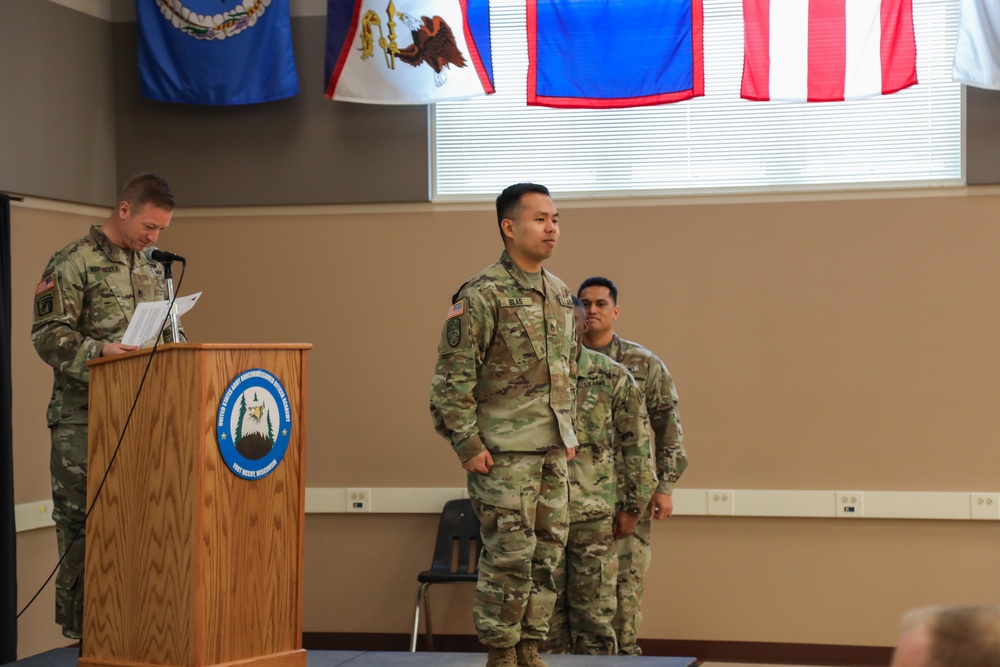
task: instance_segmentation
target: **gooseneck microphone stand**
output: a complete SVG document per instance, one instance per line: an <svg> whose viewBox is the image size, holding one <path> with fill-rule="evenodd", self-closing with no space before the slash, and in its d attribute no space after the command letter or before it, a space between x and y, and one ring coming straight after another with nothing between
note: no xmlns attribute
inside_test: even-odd
<svg viewBox="0 0 1000 667"><path fill-rule="evenodd" d="M179 342L179 328L177 310L174 301L174 289L172 269L173 261L163 261L164 271L166 281L168 289L168 300L171 305L170 318L171 326L172 342Z"/></svg>

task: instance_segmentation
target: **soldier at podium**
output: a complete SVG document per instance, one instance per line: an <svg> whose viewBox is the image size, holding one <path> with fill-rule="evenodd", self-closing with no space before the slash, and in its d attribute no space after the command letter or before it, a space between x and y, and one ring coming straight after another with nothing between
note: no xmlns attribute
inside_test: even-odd
<svg viewBox="0 0 1000 667"><path fill-rule="evenodd" d="M145 259L142 250L155 244L160 233L169 226L174 208L173 194L164 180L152 174L141 174L130 179L121 192L117 205L103 225L92 227L87 235L53 254L35 291L32 340L39 357L54 369L54 384L47 415L51 438L50 466L53 494L53 513L60 556L66 553L56 577L56 618L66 637L81 639L83 596L87 482L88 360L139 349L120 342L138 303L168 299L168 292L163 266ZM171 334L168 326L162 335L170 342Z"/></svg>

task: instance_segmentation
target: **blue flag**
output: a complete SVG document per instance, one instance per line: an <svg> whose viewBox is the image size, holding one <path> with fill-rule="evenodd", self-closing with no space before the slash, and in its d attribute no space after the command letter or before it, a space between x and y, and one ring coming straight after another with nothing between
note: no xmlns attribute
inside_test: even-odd
<svg viewBox="0 0 1000 667"><path fill-rule="evenodd" d="M291 40L289 0L136 0L139 37L138 48L141 94L147 98L162 101L209 105L237 105L271 101L296 95L299 91Z"/></svg>
<svg viewBox="0 0 1000 667"><path fill-rule="evenodd" d="M703 19L702 0L527 0L528 78L527 104L571 108L615 108L662 104L704 95L703 43L702 32Z"/></svg>

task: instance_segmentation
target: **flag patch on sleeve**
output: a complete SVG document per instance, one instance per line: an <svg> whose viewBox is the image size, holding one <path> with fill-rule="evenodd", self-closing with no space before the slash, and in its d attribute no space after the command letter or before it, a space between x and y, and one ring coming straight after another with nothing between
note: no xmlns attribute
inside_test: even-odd
<svg viewBox="0 0 1000 667"><path fill-rule="evenodd" d="M452 306L448 312L446 319L449 319L460 316L464 313L464 300L460 300Z"/></svg>
<svg viewBox="0 0 1000 667"><path fill-rule="evenodd" d="M36 286L36 296L54 287L54 279L52 275L48 275Z"/></svg>

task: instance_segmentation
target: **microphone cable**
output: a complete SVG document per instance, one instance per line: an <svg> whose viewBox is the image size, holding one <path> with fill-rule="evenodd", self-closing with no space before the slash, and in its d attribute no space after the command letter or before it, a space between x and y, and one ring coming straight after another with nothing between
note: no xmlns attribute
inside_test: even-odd
<svg viewBox="0 0 1000 667"><path fill-rule="evenodd" d="M55 575L67 555L80 536L81 531L85 529L87 520L97 505L101 494L114 462L122 445L124 437L140 396L156 351L163 337L163 333L171 317L176 299L186 271L186 263L182 263L182 272L166 313L155 342L149 353L149 357L127 417L116 446L99 485L92 503L85 515L82 524L75 533L50 574L41 586L15 618L10 625L14 625L38 597ZM88 469L88 480L90 474Z"/></svg>

